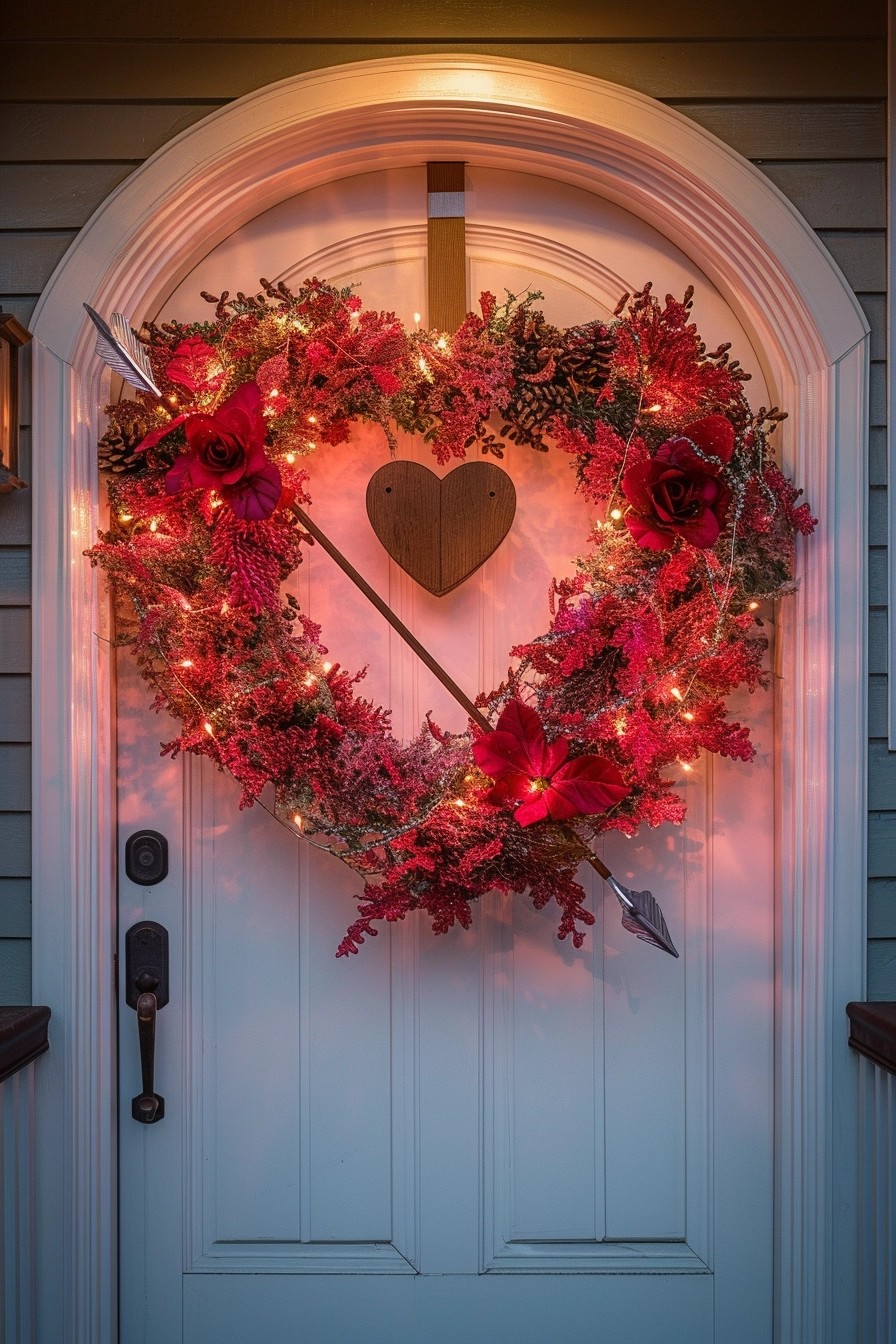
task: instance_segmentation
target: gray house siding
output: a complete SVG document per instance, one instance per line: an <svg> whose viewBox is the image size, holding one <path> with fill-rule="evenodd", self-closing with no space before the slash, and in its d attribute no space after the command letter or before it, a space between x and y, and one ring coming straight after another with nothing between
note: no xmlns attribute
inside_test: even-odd
<svg viewBox="0 0 896 1344"><path fill-rule="evenodd" d="M3 18L5 57L0 100L0 305L27 324L42 287L81 226L108 194L160 145L225 102L273 81L307 70L364 59L450 50L536 60L626 85L669 103L753 160L796 205L826 244L857 294L872 327L870 557L869 997L896 998L896 757L886 749L886 187L886 4L761 0L749 6L708 6L700 0L620 6L613 0L397 0L385 7L358 0L297 6L274 0L248 7L226 0L197 0L188 6L164 0L146 12L130 12L106 0L84 7L54 0L38 7L17 6ZM25 493L0 499L0 1003L29 1001L30 865L30 731L28 635L30 507L41 505ZM22 474L27 478L30 446L24 425Z"/></svg>
<svg viewBox="0 0 896 1344"><path fill-rule="evenodd" d="M30 789L30 554L31 503L28 491L0 497L0 1003L30 1002L30 876L31 866ZM27 479L30 466L30 447L27 428L20 434L20 473ZM0 301L10 311L13 305Z"/></svg>

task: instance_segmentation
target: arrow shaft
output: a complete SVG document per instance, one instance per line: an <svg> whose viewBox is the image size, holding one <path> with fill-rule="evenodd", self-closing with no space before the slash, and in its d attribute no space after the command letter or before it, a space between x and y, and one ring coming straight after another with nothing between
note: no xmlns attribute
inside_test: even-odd
<svg viewBox="0 0 896 1344"><path fill-rule="evenodd" d="M490 722L415 636L328 537L299 505L294 503L289 507L299 523L343 571L472 719L486 732L493 731ZM599 858L594 855L572 828L564 824L559 827L565 838L578 842L582 858L605 880L611 879L612 873Z"/></svg>
<svg viewBox="0 0 896 1344"><path fill-rule="evenodd" d="M387 621L396 632L471 718L486 731L492 731L492 726L484 715L371 586L367 582L360 573L299 505L291 504L291 511L303 527L336 563Z"/></svg>

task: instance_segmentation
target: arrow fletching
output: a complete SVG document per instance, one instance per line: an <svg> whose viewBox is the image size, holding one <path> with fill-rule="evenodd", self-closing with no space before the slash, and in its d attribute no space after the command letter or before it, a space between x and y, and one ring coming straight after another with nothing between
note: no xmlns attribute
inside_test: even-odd
<svg viewBox="0 0 896 1344"><path fill-rule="evenodd" d="M606 880L622 906L622 921L623 927L645 941L677 958L679 954L673 943L660 906L650 891L632 891L624 887L615 878L611 877Z"/></svg>
<svg viewBox="0 0 896 1344"><path fill-rule="evenodd" d="M109 324L85 302L84 306L97 331L96 354L113 370L137 389L161 398L161 393L153 378L148 352L142 344L126 318L119 314L112 314Z"/></svg>

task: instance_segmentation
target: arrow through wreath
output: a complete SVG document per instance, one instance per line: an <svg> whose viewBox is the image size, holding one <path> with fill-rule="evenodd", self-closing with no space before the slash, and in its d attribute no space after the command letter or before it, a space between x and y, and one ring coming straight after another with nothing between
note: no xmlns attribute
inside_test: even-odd
<svg viewBox="0 0 896 1344"><path fill-rule="evenodd" d="M494 731L493 725L451 677L301 506L294 503L289 508L302 527L334 561L478 726L486 733ZM578 841L583 859L601 876L616 896L622 909L622 925L641 939L677 958L679 954L674 945L660 906L650 891L633 891L622 885L613 875L611 871L588 847L570 826L559 823L559 828L567 840Z"/></svg>
<svg viewBox="0 0 896 1344"><path fill-rule="evenodd" d="M393 313L365 311L358 296L313 277L296 290L262 279L260 294L204 295L215 309L209 322L146 324L137 336L125 319L97 320L98 350L138 391L114 404L99 448L113 519L88 555L105 570L126 618L120 636L178 730L162 751L206 755L241 784L243 807L274 786L277 813L358 872L367 888L337 956L350 956L379 925L425 910L436 934L471 920L473 902L493 889L525 893L537 909L553 900L562 911L558 936L579 946L593 920L574 872L584 860L599 874L621 902L623 927L673 956L678 954L653 894L624 887L590 848L592 836L683 821L686 801L673 791L669 767L688 771L704 751L749 762L755 755L748 727L729 718L730 693L768 685L763 606L793 591L796 542L817 523L775 460L770 436L784 415L774 407L752 411L742 388L746 375L724 344L709 352L691 319L692 297L656 299L649 288L622 299L614 316L560 330L535 308L535 294L499 302L487 292L454 332L407 331ZM550 628L509 652L515 662L503 686L473 702L315 525L307 510L305 458L319 445L346 445L358 420L378 424L393 447L396 428L421 437L441 465L475 451L501 458L504 444L567 455L596 519L571 577L553 582ZM444 734L428 719L411 742L393 737L388 711L355 693L360 677L330 662L319 629L282 588L310 539L318 542L464 709L473 734Z"/></svg>

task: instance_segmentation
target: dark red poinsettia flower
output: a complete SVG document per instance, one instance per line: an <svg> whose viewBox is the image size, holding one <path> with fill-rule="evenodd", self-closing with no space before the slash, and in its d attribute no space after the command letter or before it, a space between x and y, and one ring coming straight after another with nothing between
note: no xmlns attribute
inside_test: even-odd
<svg viewBox="0 0 896 1344"><path fill-rule="evenodd" d="M494 730L473 743L473 757L478 767L496 781L484 800L495 807L520 802L514 813L515 820L523 827L545 819L562 820L575 815L593 814L605 811L623 799L629 791L619 770L608 759L588 754L567 761L569 741L562 737L548 744L539 714L519 701L511 701L502 712Z"/></svg>
<svg viewBox="0 0 896 1344"><path fill-rule="evenodd" d="M687 425L681 434L662 444L653 457L630 466L622 479L622 491L631 506L624 519L629 531L640 547L656 551L669 550L679 537L693 546L705 549L715 545L724 523L732 492L718 474L731 457L734 446L734 427L723 415L713 415ZM716 458L718 462L708 461L706 455Z"/></svg>
<svg viewBox="0 0 896 1344"><path fill-rule="evenodd" d="M182 489L215 489L237 517L252 521L263 520L272 514L281 498L282 483L278 467L265 456L266 423L261 413L261 394L256 382L242 384L214 413L187 415L182 422L190 451L179 457L166 476L166 489L170 495Z"/></svg>

